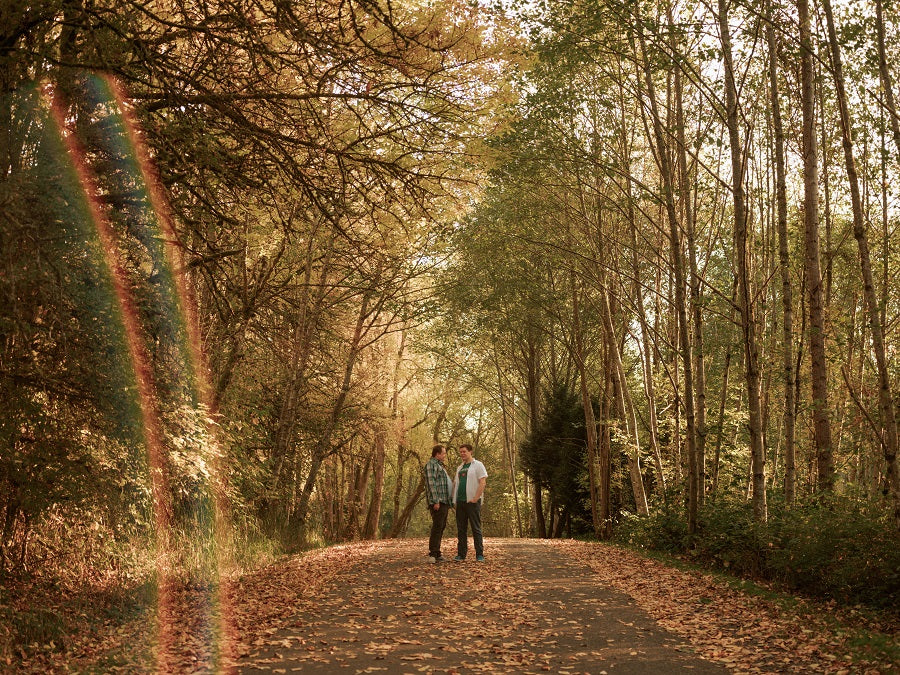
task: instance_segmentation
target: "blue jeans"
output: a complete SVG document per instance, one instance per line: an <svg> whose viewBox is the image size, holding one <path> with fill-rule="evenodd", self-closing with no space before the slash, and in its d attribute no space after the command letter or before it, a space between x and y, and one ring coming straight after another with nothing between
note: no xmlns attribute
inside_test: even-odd
<svg viewBox="0 0 900 675"><path fill-rule="evenodd" d="M459 557L465 558L467 553L468 548L467 535L468 525L471 524L472 533L473 537L476 556L483 556L483 541L481 519L481 504L479 500L479 503L461 502L456 503L456 517L458 541L457 552Z"/></svg>

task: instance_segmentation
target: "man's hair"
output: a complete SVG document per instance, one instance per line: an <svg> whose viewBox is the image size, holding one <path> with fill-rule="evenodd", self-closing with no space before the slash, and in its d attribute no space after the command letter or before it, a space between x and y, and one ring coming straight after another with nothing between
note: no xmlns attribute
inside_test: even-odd
<svg viewBox="0 0 900 675"><path fill-rule="evenodd" d="M471 454L473 451L473 447L470 443L459 444L459 449L466 448L468 449Z"/></svg>
<svg viewBox="0 0 900 675"><path fill-rule="evenodd" d="M436 457L440 452L444 450L444 446L440 444L438 444L433 446L432 451L432 458Z"/></svg>

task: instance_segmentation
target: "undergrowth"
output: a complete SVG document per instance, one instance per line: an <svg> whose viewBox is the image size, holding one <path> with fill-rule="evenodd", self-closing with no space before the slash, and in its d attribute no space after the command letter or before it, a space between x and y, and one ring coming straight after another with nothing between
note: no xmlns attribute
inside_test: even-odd
<svg viewBox="0 0 900 675"><path fill-rule="evenodd" d="M209 536L197 537L186 531L173 532L168 544L171 554L159 554L159 543L145 530L122 538L95 526L80 532L77 524L69 523L66 529L40 531L47 551L63 550L63 538L69 537L66 547L75 553L61 557L44 557L43 550L35 548L34 565L0 572L0 672L44 673L65 670L151 672L159 574L164 569L178 589L213 588L220 573L237 573L274 561L281 553L278 545L255 530L241 529L231 533L227 541Z"/></svg>
<svg viewBox="0 0 900 675"><path fill-rule="evenodd" d="M771 503L767 523L755 522L750 504L732 500L708 501L700 511L697 532L689 536L683 510L662 506L649 517L630 517L623 520L616 531L616 540L632 547L684 556L705 566L749 578L773 582L785 589L812 597L833 600L845 605L862 605L895 613L900 592L900 538L884 511L862 502L837 497L797 504L789 508L778 502Z"/></svg>

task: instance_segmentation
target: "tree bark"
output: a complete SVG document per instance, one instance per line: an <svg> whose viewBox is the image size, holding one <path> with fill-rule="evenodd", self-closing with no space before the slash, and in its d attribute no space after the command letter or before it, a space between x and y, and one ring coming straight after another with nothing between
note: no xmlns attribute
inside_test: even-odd
<svg viewBox="0 0 900 675"><path fill-rule="evenodd" d="M880 439L887 467L887 481L893 503L895 526L900 530L900 477L897 465L898 435L879 304L875 292L865 220L859 186L859 178L854 156L853 141L848 102L843 75L841 54L830 0L823 0L823 7L826 17L840 120L845 165L850 186L854 238L857 242L865 298L879 383L879 408L882 430Z"/></svg>
<svg viewBox="0 0 900 675"><path fill-rule="evenodd" d="M360 354L360 348L364 330L365 320L369 313L370 292L366 292L362 297L353 336L349 346L340 388L332 407L329 418L312 451L312 458L309 471L299 498L295 515L304 537L310 497L322 462L332 451L332 440L349 393L354 369Z"/></svg>
<svg viewBox="0 0 900 675"><path fill-rule="evenodd" d="M688 458L690 476L696 476L696 421L694 405L693 361L686 299L684 265L680 231L674 200L674 174L666 138L659 113L651 67L648 58L643 29L643 19L638 13L636 4L635 23L637 27L642 56L645 84L649 101L656 148L656 157L660 170L664 203L668 222L670 254L675 290L675 306L678 322L678 345L684 372L684 405L686 421L686 450ZM688 532L693 535L697 528L698 497L696 493L697 480L691 479L688 486Z"/></svg>
<svg viewBox="0 0 900 675"><path fill-rule="evenodd" d="M783 431L785 472L784 485L785 501L788 505L794 502L796 494L796 473L794 379L792 289L790 274L790 260L788 246L786 181L784 134L780 105L777 66L777 49L771 0L766 2L766 36L769 54L768 69L774 137L775 177L779 263L782 286L782 336L784 395Z"/></svg>
<svg viewBox="0 0 900 675"><path fill-rule="evenodd" d="M602 538L602 521L600 517L598 466L597 459L597 442L596 423L587 380L584 345L579 307L579 290L576 283L576 275L572 270L571 279L573 310L572 328L573 334L573 355L578 372L583 412L585 420L590 504L594 531L597 538Z"/></svg>
<svg viewBox="0 0 900 675"><path fill-rule="evenodd" d="M892 80L888 66L886 55L885 38L885 32L882 0L875 0L876 16L876 32L879 70L890 126L897 151L897 160L900 161L900 117L899 119L892 86Z"/></svg>
<svg viewBox="0 0 900 675"><path fill-rule="evenodd" d="M630 235L633 282L632 286L633 302L641 330L641 358L644 390L647 401L649 419L648 423L651 451L654 461L658 481L664 500L667 499L666 488L666 481L659 442L655 389L653 378L651 335L644 310L643 292L640 281L640 267L638 255L637 221L632 192L632 182L630 174L625 181L626 212L628 219ZM622 110L623 148L622 156L625 162L630 158L630 147L624 142L626 125L624 100L620 99L620 105ZM620 87L620 96L625 96Z"/></svg>
<svg viewBox="0 0 900 675"><path fill-rule="evenodd" d="M425 491L425 486L424 475L421 475L416 488L411 495L400 515L396 517L387 536L389 538L396 538L404 534L408 526L412 511L421 499Z"/></svg>
<svg viewBox="0 0 900 675"><path fill-rule="evenodd" d="M692 489L699 507L704 501L706 485L706 440L707 434L706 411L706 384L703 333L702 300L697 260L695 233L695 219L687 157L687 149L683 103L683 77L680 67L675 67L673 79L675 100L677 155L680 197L683 208L689 266L693 347L695 408L696 424L694 473L692 479L696 483ZM678 53L676 44L670 3L667 7L671 53Z"/></svg>
<svg viewBox="0 0 900 675"><path fill-rule="evenodd" d="M754 517L761 522L767 521L765 458L761 419L759 358L751 279L751 256L748 233L748 209L745 198L743 182L744 153L741 143L738 122L738 103L729 25L727 0L718 0L718 19L725 71L726 123L730 139L734 217L734 245L737 268L738 290L738 301L744 344L745 377L748 396L749 428L751 457Z"/></svg>
<svg viewBox="0 0 900 675"><path fill-rule="evenodd" d="M629 456L629 473L637 512L641 515L649 515L649 509L640 464L640 446L635 415L627 388L628 384L626 379L612 320L612 314L609 301L609 291L605 284L601 290L601 313L612 370L612 376L616 385L614 389L617 413L625 428L626 443L631 446Z"/></svg>
<svg viewBox="0 0 900 675"><path fill-rule="evenodd" d="M526 396L528 401L529 417L529 428L533 429L538 420L540 406L538 350L535 337L529 332L526 345ZM532 513L537 537L542 538L547 538L547 526L543 510L541 487L537 481L532 481Z"/></svg>
<svg viewBox="0 0 900 675"><path fill-rule="evenodd" d="M374 435L373 464L373 488L365 523L362 533L363 539L378 539L378 529L383 501L386 434L386 430L382 428L377 428Z"/></svg>
<svg viewBox="0 0 900 675"><path fill-rule="evenodd" d="M831 428L828 409L827 370L824 336L823 288L820 264L818 214L818 167L815 128L814 61L808 0L797 0L801 49L801 93L803 172L804 176L804 225L805 269L809 322L809 344L811 367L812 409L819 490L830 490L833 486L833 466Z"/></svg>

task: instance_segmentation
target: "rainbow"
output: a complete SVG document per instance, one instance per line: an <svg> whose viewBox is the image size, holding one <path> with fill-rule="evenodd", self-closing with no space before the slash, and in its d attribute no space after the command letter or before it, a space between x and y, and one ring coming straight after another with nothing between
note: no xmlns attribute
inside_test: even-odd
<svg viewBox="0 0 900 675"><path fill-rule="evenodd" d="M155 563L157 587L156 618L156 671L176 671L186 644L201 638L206 643L202 652L210 670L230 669L234 661L234 634L228 584L233 565L227 483L215 421L218 414L203 348L196 306L169 205L132 109L122 89L112 77L88 75L79 94L106 113L102 146L120 160L121 177L99 176L92 171L89 156L72 128L62 93L54 84L43 87L42 96L50 113L47 120L63 149L65 170L78 188L76 198L92 226L110 284L124 350L130 363L150 479L156 547ZM188 518L175 516L171 449L167 443L162 399L170 393L160 391L159 372L155 372L141 311L134 295L133 272L126 267L123 252L129 235L136 237L155 274L153 308L181 361L171 367L185 370L168 379L186 383L191 403L206 424L206 446L201 453L208 466L208 478ZM212 560L200 567L208 577L194 587L205 589L205 597L186 602L184 594L180 594L176 526L198 540ZM116 216L102 199L101 179L138 185L136 207L144 217L129 218L127 233L114 220Z"/></svg>

